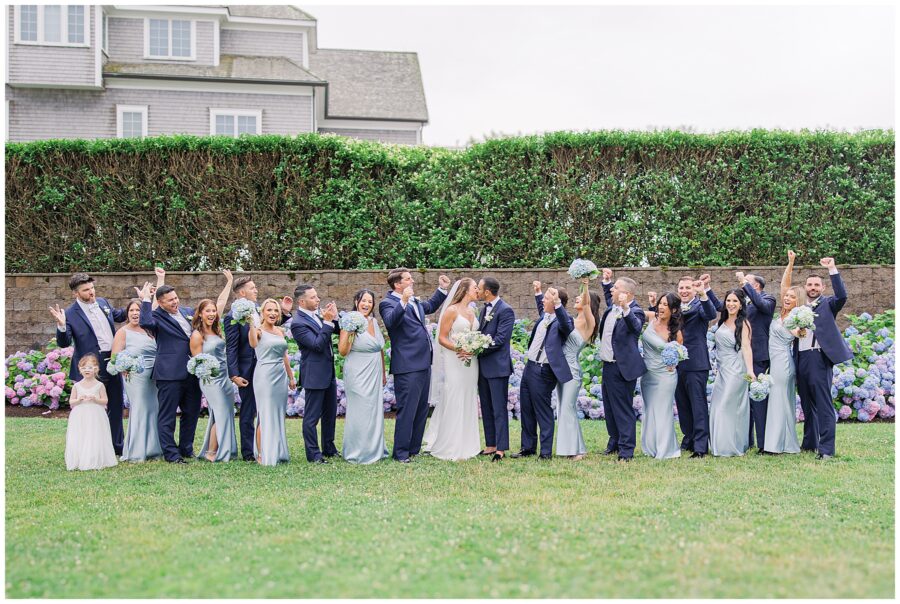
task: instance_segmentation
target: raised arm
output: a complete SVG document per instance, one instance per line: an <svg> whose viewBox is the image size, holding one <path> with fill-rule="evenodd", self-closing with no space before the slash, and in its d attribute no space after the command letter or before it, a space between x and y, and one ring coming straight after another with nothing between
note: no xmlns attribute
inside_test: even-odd
<svg viewBox="0 0 900 604"><path fill-rule="evenodd" d="M796 256L795 252L791 250L787 251L788 257L788 262L781 280L780 293L780 297L783 299L786 292L792 285L792 273Z"/></svg>
<svg viewBox="0 0 900 604"><path fill-rule="evenodd" d="M224 316L225 306L230 296L233 282L233 276L230 270L226 269L222 271L226 278L226 284L222 291L218 297L216 304L218 315L220 317Z"/></svg>
<svg viewBox="0 0 900 604"><path fill-rule="evenodd" d="M533 291L534 289L535 300L539 318L543 316L543 300L544 296L542 290L541 281L533 281Z"/></svg>
<svg viewBox="0 0 900 604"><path fill-rule="evenodd" d="M846 290L841 277L836 267L834 258L829 258L820 259L821 264L828 269L832 286L834 293L834 297L829 300L829 304L834 315L840 311L847 301L848 297Z"/></svg>
<svg viewBox="0 0 900 604"><path fill-rule="evenodd" d="M49 308L51 314L57 322L56 337L57 345L62 348L68 347L72 341L71 334L67 328L65 310L60 308L58 304Z"/></svg>
<svg viewBox="0 0 900 604"><path fill-rule="evenodd" d="M422 307L425 314L431 314L439 310L448 295L447 291L450 285L450 279L444 275L439 275L439 287L428 301L421 302Z"/></svg>
<svg viewBox="0 0 900 604"><path fill-rule="evenodd" d="M261 334L261 328L254 326L250 326L248 332L248 342L251 347L255 349L258 345Z"/></svg>
<svg viewBox="0 0 900 604"><path fill-rule="evenodd" d="M751 300L758 311L766 315L773 315L776 304L775 300L769 297L765 297L758 292L748 281L742 286L742 290Z"/></svg>

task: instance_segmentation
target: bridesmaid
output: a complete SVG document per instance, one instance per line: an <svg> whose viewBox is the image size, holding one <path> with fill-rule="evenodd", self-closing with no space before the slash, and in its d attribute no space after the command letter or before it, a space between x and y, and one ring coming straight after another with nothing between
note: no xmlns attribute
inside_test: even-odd
<svg viewBox="0 0 900 604"><path fill-rule="evenodd" d="M587 344L592 344L596 338L601 315L599 295L588 290L589 280L585 278L582 282L581 294L575 298L575 310L578 314L574 321L574 329L569 335L564 345L564 354L574 379L556 386L558 405L558 419L556 455L568 457L575 461L583 460L587 451L580 423L577 416L577 399L582 386L582 371L578 356Z"/></svg>
<svg viewBox="0 0 900 604"><path fill-rule="evenodd" d="M200 380L200 388L207 401L209 414L209 420L200 455L211 462L228 461L238 456L234 424L234 401L233 386L228 376L226 353L226 344L221 332L220 320L231 291L233 278L230 270L224 270L227 282L215 303L210 299L203 299L196 309L192 324L194 329L190 341L190 349L193 356L204 353L214 356L220 363L218 376L211 379L205 384Z"/></svg>
<svg viewBox="0 0 900 604"><path fill-rule="evenodd" d="M655 300L655 294L651 293L651 306L656 304L657 312L646 312L650 320L641 337L643 344L644 360L648 370L641 378L641 390L644 402L644 411L641 430L641 445L643 453L657 459L680 458L680 446L676 440L673 405L678 376L675 367L667 367L662 360L662 352L667 343L674 341L683 344L681 309L679 296L671 292L665 292L661 297L657 304Z"/></svg>
<svg viewBox="0 0 900 604"><path fill-rule="evenodd" d="M251 327L248 333L249 345L256 350L256 364L253 377L253 390L255 394L257 413L256 437L254 443L254 454L258 463L262 465L274 466L281 461L289 461L290 457L285 428L285 420L288 391L296 388L296 381L290 364L284 332L277 324L282 318L280 302L270 298L264 301L260 309L261 327Z"/></svg>
<svg viewBox="0 0 900 604"><path fill-rule="evenodd" d="M800 447L796 430L796 374L792 352L794 339L803 335L797 330L788 331L782 324L792 309L806 303L806 296L804 288L790 285L795 257L794 251L788 251L788 263L781 282L782 309L780 315L771 322L769 340L770 374L771 381L763 452L772 454L783 453L800 453Z"/></svg>
<svg viewBox="0 0 900 604"><path fill-rule="evenodd" d="M140 300L132 299L125 308L127 322L116 332L111 350L112 356L124 351L144 360L145 371L139 374L124 375L124 387L130 403L127 432L125 438L121 461L140 462L163 456L158 436L158 400L156 383L151 377L157 351L155 339L152 334L139 326L140 308ZM107 369L110 374L117 372L110 361Z"/></svg>
<svg viewBox="0 0 900 604"><path fill-rule="evenodd" d="M384 338L373 313L375 301L375 293L364 288L354 295L354 309L367 318L367 329L360 335L341 330L338 347L339 353L347 358L342 371L347 402L342 450L343 458L350 463L370 464L389 456L384 437L383 387L387 383L383 352Z"/></svg>
<svg viewBox="0 0 900 604"><path fill-rule="evenodd" d="M744 376L755 379L753 372L751 343L751 329L745 313L745 293L741 290L730 290L726 295L715 337L718 370L713 387L710 408L710 451L715 456L743 456L749 448L749 384Z"/></svg>

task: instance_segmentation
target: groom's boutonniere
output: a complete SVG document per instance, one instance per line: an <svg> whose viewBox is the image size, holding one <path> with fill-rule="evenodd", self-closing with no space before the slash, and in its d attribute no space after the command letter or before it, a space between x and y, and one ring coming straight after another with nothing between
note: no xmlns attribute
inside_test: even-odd
<svg viewBox="0 0 900 604"><path fill-rule="evenodd" d="M193 319L193 315L186 315L186 317L185 317L188 321L192 321Z"/></svg>
<svg viewBox="0 0 900 604"><path fill-rule="evenodd" d="M815 301L810 302L808 306L813 309L814 309L818 306L821 301L821 297L820 297L813 300Z"/></svg>
<svg viewBox="0 0 900 604"><path fill-rule="evenodd" d="M489 312L485 317L484 319L485 323L489 323L493 318L493 313L491 312Z"/></svg>
<svg viewBox="0 0 900 604"><path fill-rule="evenodd" d="M110 315L110 308L108 307L103 307L103 310L107 317L111 316Z"/></svg>

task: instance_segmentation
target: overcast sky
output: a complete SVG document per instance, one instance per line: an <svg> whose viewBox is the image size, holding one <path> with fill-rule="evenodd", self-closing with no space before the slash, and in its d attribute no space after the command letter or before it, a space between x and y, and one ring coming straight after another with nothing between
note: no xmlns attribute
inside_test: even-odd
<svg viewBox="0 0 900 604"><path fill-rule="evenodd" d="M679 128L706 131L755 128L812 129L894 128L894 7L661 6L635 7L601 6L550 7L532 6L422 6L334 6L298 5L317 18L319 47L414 51L419 54L430 120L422 135L427 145L461 145L494 133L523 134L562 130Z"/></svg>

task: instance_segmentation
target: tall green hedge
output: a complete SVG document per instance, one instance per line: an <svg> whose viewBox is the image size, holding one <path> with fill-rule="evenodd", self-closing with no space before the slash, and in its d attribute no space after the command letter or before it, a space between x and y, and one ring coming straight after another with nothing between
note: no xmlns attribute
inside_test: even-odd
<svg viewBox="0 0 900 604"><path fill-rule="evenodd" d="M780 264L789 246L809 259L832 254L841 263L893 263L894 254L894 135L892 131L787 133L762 131L709 134L618 132L570 133L492 140L458 151L439 148L389 146L320 135L231 138L175 136L140 140L50 141L6 145L6 265L9 272L123 271L145 270L158 263L173 271L239 267L244 270L365 269L403 265L421 267L560 267L579 254L610 266Z"/></svg>

